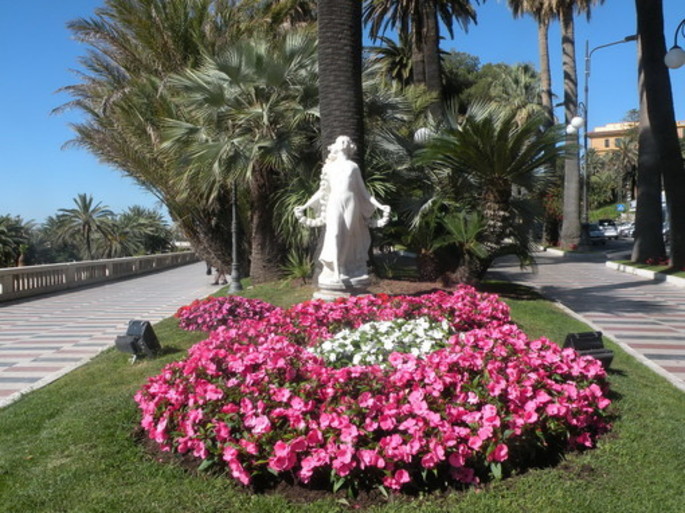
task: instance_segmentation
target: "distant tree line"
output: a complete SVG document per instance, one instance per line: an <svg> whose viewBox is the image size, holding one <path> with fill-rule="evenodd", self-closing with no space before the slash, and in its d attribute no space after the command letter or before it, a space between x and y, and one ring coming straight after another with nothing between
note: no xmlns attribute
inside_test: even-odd
<svg viewBox="0 0 685 513"><path fill-rule="evenodd" d="M20 216L0 215L0 267L8 267L123 257L168 252L174 249L174 231L159 212L139 206L133 206L118 215L100 203L95 203L91 195L79 194L74 200L74 207L59 209L58 213L48 217L43 224L23 220Z"/></svg>

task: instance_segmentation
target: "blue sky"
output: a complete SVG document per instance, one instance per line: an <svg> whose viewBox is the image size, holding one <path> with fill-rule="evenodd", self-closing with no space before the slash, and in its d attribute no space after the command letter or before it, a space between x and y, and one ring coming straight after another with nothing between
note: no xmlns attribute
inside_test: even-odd
<svg viewBox="0 0 685 513"><path fill-rule="evenodd" d="M3 119L0 140L0 214L19 215L26 220L41 222L60 208L70 208L74 197L80 193L92 194L94 198L118 213L135 204L164 210L155 198L117 170L100 163L83 148L61 148L73 135L68 124L79 119L75 111L51 116L52 110L70 99L56 90L77 81L70 69L78 68L78 57L85 53L85 47L72 40L65 24L70 20L91 15L103 0L46 0L14 1L6 0L0 6L0 115ZM489 62L529 62L538 67L536 25L530 18L513 20L504 0L489 0L477 9L479 22L465 33L457 29L454 41L445 41L442 47L466 52L479 56L482 64ZM590 82L590 127L621 120L629 109L638 107L635 42L597 50L593 55ZM606 0L605 5L595 9L589 23L583 18L576 19L576 38L580 88L583 82L585 40L589 39L591 47L622 39L636 31L633 0ZM561 101L562 81L559 26L555 23L550 30L550 53L552 61L553 89ZM664 0L666 45L671 46L675 27L685 16L685 5L682 0ZM685 121L685 68L671 71L677 119Z"/></svg>

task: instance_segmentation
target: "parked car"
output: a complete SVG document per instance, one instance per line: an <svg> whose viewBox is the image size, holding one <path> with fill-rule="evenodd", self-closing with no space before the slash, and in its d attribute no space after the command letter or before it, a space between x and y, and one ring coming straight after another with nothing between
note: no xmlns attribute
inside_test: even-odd
<svg viewBox="0 0 685 513"><path fill-rule="evenodd" d="M614 221L610 219L599 219L598 224L599 228L603 231L606 238L609 239L618 239L619 235L618 230Z"/></svg>
<svg viewBox="0 0 685 513"><path fill-rule="evenodd" d="M590 238L590 242L593 244L600 244L605 245L607 239L604 231L600 228L599 224L595 223L588 223L588 234Z"/></svg>
<svg viewBox="0 0 685 513"><path fill-rule="evenodd" d="M630 222L631 223L624 223L618 226L618 231L619 237L630 237L630 238L634 237L634 232L635 228L634 223Z"/></svg>

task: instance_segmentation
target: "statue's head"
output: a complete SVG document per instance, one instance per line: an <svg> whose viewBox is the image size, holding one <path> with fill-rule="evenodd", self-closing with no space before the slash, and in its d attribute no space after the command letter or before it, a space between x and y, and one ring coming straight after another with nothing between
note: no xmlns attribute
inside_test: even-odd
<svg viewBox="0 0 685 513"><path fill-rule="evenodd" d="M341 154L347 157L352 157L355 153L357 149L356 145L352 141L348 136L341 135L337 137L336 141L331 145L328 148L330 154Z"/></svg>

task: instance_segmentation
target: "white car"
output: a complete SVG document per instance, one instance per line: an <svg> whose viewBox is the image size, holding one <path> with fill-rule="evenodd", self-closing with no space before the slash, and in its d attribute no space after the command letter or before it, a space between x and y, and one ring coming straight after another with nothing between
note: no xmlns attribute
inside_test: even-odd
<svg viewBox="0 0 685 513"><path fill-rule="evenodd" d="M618 239L619 235L618 230L614 221L609 219L599 219L598 224L607 239Z"/></svg>

